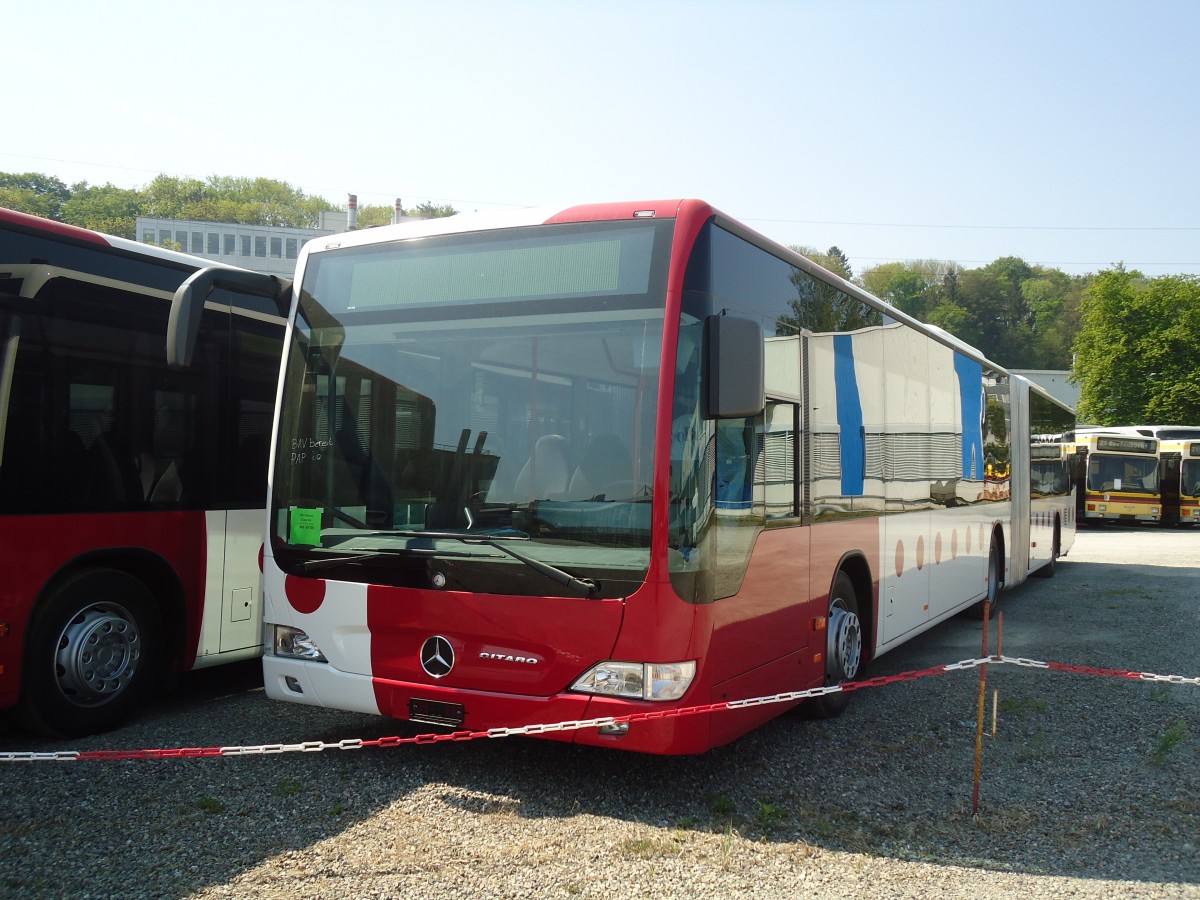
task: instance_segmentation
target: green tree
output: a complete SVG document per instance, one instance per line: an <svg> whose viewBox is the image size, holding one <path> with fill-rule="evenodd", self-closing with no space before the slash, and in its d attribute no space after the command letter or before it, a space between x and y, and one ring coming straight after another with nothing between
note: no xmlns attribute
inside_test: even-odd
<svg viewBox="0 0 1200 900"><path fill-rule="evenodd" d="M406 215L413 215L427 219L447 217L458 214L458 212L451 204L436 204L427 201L417 205L414 210L405 212Z"/></svg>
<svg viewBox="0 0 1200 900"><path fill-rule="evenodd" d="M62 220L68 223L101 232L135 240L136 217L142 214L142 193L138 190L119 188L109 184L101 186L90 186L84 181L72 186L70 198L62 205Z"/></svg>
<svg viewBox="0 0 1200 900"><path fill-rule="evenodd" d="M1032 367L1034 362L1032 350L1033 317L1021 290L1021 284L1032 276L1032 270L1024 261L1015 257L1003 257L981 268L962 272L957 279L957 304L969 312L974 339L962 336L989 357L1008 367Z"/></svg>
<svg viewBox="0 0 1200 900"><path fill-rule="evenodd" d="M1081 327L1074 344L1076 358L1072 378L1081 388L1079 412L1084 420L1104 425L1145 423L1166 424L1194 424L1200 420L1200 372L1193 362L1200 357L1200 278L1193 276L1165 276L1148 281L1140 272L1119 267L1099 273L1082 297Z"/></svg>
<svg viewBox="0 0 1200 900"><path fill-rule="evenodd" d="M159 175L145 188L144 215L163 218L306 228L316 228L320 212L336 208L322 197L310 196L284 182L263 178L212 176L206 181Z"/></svg>
<svg viewBox="0 0 1200 900"><path fill-rule="evenodd" d="M948 299L947 280L950 276L956 277L961 270L956 263L940 260L926 259L903 262L890 262L865 270L861 277L861 283L869 292L909 315L923 321L932 322L934 311ZM942 315L944 319L959 317Z"/></svg>
<svg viewBox="0 0 1200 900"><path fill-rule="evenodd" d="M364 228L391 224L395 206L371 205L359 206L358 213L358 228ZM452 206L448 204L437 205L425 202L412 209L401 209L402 216L411 217L417 217L426 219L446 217L456 215L458 211Z"/></svg>
<svg viewBox="0 0 1200 900"><path fill-rule="evenodd" d="M0 206L60 221L62 205L69 199L71 192L60 179L38 173L0 173Z"/></svg>
<svg viewBox="0 0 1200 900"><path fill-rule="evenodd" d="M796 298L791 301L794 316L785 318L790 324L817 332L849 331L880 324L883 318L878 311L830 284L814 278L802 271L798 271L790 278L796 290ZM803 246L795 246L791 248L847 281L851 280L853 274L847 256L835 245L824 253Z"/></svg>

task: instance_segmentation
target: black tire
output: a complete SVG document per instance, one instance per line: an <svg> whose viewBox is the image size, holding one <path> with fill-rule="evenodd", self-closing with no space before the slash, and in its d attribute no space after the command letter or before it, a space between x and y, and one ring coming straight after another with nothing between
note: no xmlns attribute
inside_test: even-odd
<svg viewBox="0 0 1200 900"><path fill-rule="evenodd" d="M1045 578L1050 578L1054 576L1056 572L1058 559L1060 554L1060 532L1057 523L1055 527L1051 554L1050 559L1042 566L1032 573L1034 577Z"/></svg>
<svg viewBox="0 0 1200 900"><path fill-rule="evenodd" d="M95 568L78 571L53 589L35 612L27 636L21 711L22 722L31 730L52 736L77 737L108 730L122 722L148 698L158 681L164 659L161 618L147 587L132 576L115 570Z"/></svg>
<svg viewBox="0 0 1200 900"><path fill-rule="evenodd" d="M859 614L859 605L852 581L844 572L839 571L830 590L826 635L825 661L826 669L825 686L839 685L856 677L863 660L863 631ZM836 692L812 698L801 705L803 714L813 718L834 718L844 712L849 703L849 692Z"/></svg>
<svg viewBox="0 0 1200 900"><path fill-rule="evenodd" d="M995 617L1000 601L1001 590L1004 584L1003 571L1003 562L999 545L993 535L989 551L987 578L987 591L986 596L989 606L989 618ZM985 602L982 600L969 608L970 617L982 620L984 616Z"/></svg>

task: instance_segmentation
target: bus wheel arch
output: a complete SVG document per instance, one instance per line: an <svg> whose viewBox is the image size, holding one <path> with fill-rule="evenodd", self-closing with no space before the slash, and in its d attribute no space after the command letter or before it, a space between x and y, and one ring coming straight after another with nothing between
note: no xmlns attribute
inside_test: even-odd
<svg viewBox="0 0 1200 900"><path fill-rule="evenodd" d="M835 573L828 595L824 655L826 687L842 684L856 677L869 656L870 615L872 591L869 569L862 557L850 556L843 559ZM841 691L815 697L802 704L803 713L816 718L832 718L844 712L849 702L849 692Z"/></svg>
<svg viewBox="0 0 1200 900"><path fill-rule="evenodd" d="M25 727L39 733L72 738L111 729L132 714L158 687L166 660L177 653L170 605L162 606L162 575L152 568L130 571L97 553L62 570L45 586L31 615L25 635L20 716Z"/></svg>

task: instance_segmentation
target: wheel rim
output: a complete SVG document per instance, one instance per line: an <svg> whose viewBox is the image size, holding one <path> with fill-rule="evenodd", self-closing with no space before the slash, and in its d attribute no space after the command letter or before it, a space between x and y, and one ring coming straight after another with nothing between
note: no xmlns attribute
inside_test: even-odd
<svg viewBox="0 0 1200 900"><path fill-rule="evenodd" d="M839 684L854 677L858 670L862 656L862 632L860 620L856 614L848 609L841 598L832 601L827 629L827 674L830 684Z"/></svg>
<svg viewBox="0 0 1200 900"><path fill-rule="evenodd" d="M94 706L107 702L124 690L135 677L142 651L141 635L134 617L123 607L114 603L95 603L82 610L72 618L63 630L58 641L55 659L56 680L64 696L77 705Z"/></svg>

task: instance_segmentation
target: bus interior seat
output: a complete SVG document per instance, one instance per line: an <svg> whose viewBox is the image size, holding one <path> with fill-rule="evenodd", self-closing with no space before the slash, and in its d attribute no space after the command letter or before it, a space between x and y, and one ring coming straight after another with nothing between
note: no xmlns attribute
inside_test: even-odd
<svg viewBox="0 0 1200 900"><path fill-rule="evenodd" d="M569 469L567 459L567 442L564 436L549 433L538 438L531 456L525 463L517 477L514 489L515 501L520 502L549 498L563 493L568 487Z"/></svg>
<svg viewBox="0 0 1200 900"><path fill-rule="evenodd" d="M111 432L102 432L95 438L90 451L89 479L86 493L88 501L104 503L125 503L144 499L142 484L135 462L135 458Z"/></svg>
<svg viewBox="0 0 1200 900"><path fill-rule="evenodd" d="M633 477L632 456L622 440L616 434L606 433L592 438L571 478L567 491L570 499L592 499L602 493L606 486L620 484L629 486Z"/></svg>
<svg viewBox="0 0 1200 900"><path fill-rule="evenodd" d="M393 513L393 505L391 488L384 476L380 465L368 448L364 445L357 432L353 415L347 410L344 414L343 423L334 434L338 449L339 465L334 469L340 473L342 495L346 498L345 505L364 505L371 524L376 527L390 527ZM266 487L264 478L262 492L265 503Z"/></svg>
<svg viewBox="0 0 1200 900"><path fill-rule="evenodd" d="M176 502L182 497L183 487L176 460L171 460L164 471L158 476L151 489L148 498L151 502Z"/></svg>

